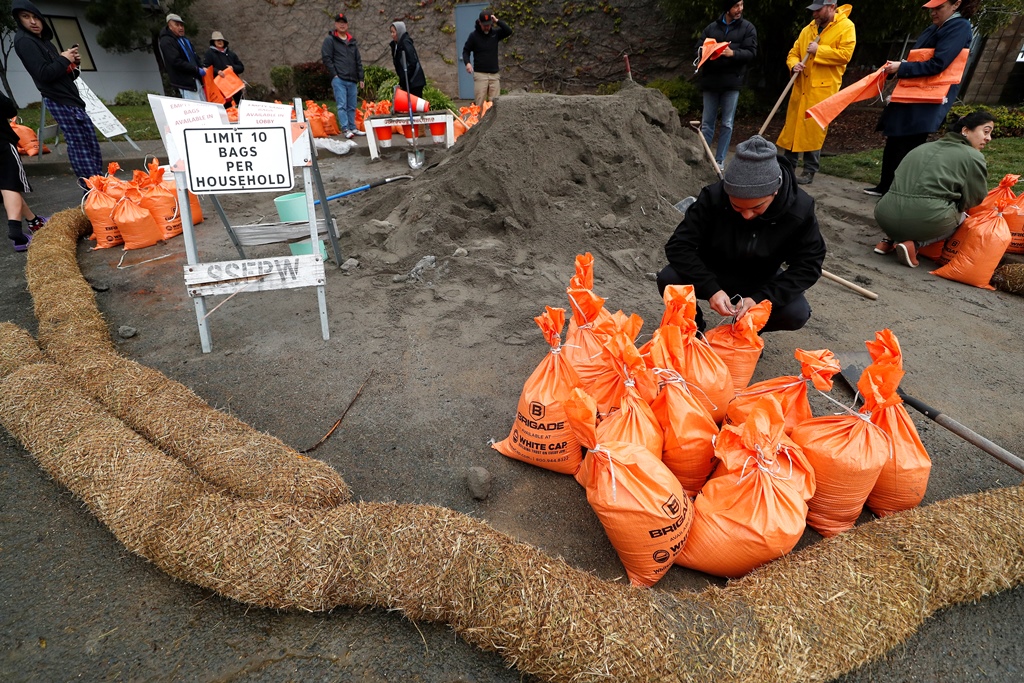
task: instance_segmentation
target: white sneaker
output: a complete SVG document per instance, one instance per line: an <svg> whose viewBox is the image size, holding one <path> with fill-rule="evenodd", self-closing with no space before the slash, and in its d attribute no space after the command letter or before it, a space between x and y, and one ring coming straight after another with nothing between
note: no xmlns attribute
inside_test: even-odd
<svg viewBox="0 0 1024 683"><path fill-rule="evenodd" d="M351 139L355 137L355 132L351 130L346 130L345 132L344 130L344 135L347 139Z"/></svg>
<svg viewBox="0 0 1024 683"><path fill-rule="evenodd" d="M365 136L366 134L365 132L357 129L353 131L356 136Z"/></svg>

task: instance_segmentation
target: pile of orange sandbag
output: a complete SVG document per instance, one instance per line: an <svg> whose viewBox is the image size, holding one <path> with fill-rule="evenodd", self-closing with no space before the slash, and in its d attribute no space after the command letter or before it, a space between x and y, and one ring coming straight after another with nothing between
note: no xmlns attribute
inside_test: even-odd
<svg viewBox="0 0 1024 683"><path fill-rule="evenodd" d="M164 168L159 167L159 160L154 159L145 171L135 170L131 181L118 178L115 174L121 167L115 162L109 163L107 176L91 176L85 180L88 190L83 199L82 207L93 228L91 239L95 240L97 249L123 245L126 250L144 248L182 233L182 222L177 200L177 189L173 178L164 178ZM197 196L188 192L193 224L202 223L203 215Z"/></svg>
<svg viewBox="0 0 1024 683"><path fill-rule="evenodd" d="M827 537L852 527L865 504L879 516L917 506L924 496L931 464L896 389L902 374L902 354L895 336L886 329L867 345L873 361L860 380L863 408L840 406L844 412L817 418L812 414L807 390L829 391L841 365L829 350L796 351L802 374L769 379L750 385L764 343L758 335L772 311L767 301L702 336L696 328L697 301L691 286L668 286L664 294L665 312L649 343L636 347L643 321L636 315L608 311L594 290L593 256L579 255L566 292L572 313L563 345L564 309L549 307L536 319L550 350L524 384L510 436L492 446L505 456L577 478L634 585L651 586L675 564L726 577L737 577L792 550L808 524Z"/></svg>
<svg viewBox="0 0 1024 683"><path fill-rule="evenodd" d="M40 154L40 144L36 132L32 129L18 122L17 117L10 119L10 126L17 134L19 138L17 146L19 154L30 156L36 156ZM50 149L44 145L41 153L50 153Z"/></svg>
<svg viewBox="0 0 1024 683"><path fill-rule="evenodd" d="M312 100L307 100L304 115L309 125L314 138L324 138L340 134L336 116L327 106L321 106Z"/></svg>
<svg viewBox="0 0 1024 683"><path fill-rule="evenodd" d="M392 104L390 100L382 100L374 102L363 100L362 104L356 111L355 117L356 119L356 128L361 131L365 131L365 121L372 116L378 116L390 114L392 111Z"/></svg>

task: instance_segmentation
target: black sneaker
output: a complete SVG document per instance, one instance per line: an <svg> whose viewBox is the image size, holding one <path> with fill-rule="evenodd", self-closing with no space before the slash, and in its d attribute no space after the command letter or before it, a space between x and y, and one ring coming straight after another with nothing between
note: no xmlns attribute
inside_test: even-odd
<svg viewBox="0 0 1024 683"><path fill-rule="evenodd" d="M863 192L868 195L872 196L881 197L885 193L876 186L874 187L864 188Z"/></svg>

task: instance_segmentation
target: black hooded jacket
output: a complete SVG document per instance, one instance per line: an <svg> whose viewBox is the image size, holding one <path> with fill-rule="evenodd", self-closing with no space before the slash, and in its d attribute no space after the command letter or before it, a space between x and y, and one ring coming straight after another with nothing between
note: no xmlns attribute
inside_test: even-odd
<svg viewBox="0 0 1024 683"><path fill-rule="evenodd" d="M472 53L474 71L481 73L499 73L498 51L500 42L512 35L513 31L507 24L499 19L486 34L480 27L480 21L476 20L475 29L467 39L462 52L462 59L464 64L470 64L470 56Z"/></svg>
<svg viewBox="0 0 1024 683"><path fill-rule="evenodd" d="M797 186L792 168L785 160L780 160L783 182L777 195L763 215L747 220L732 209L722 181L704 188L664 247L669 264L685 282L693 284L697 298L707 300L721 289L730 295L741 294L758 302L769 299L774 307L786 305L812 286L820 277L827 248L816 219L813 198ZM782 263L788 264L788 268L779 273Z"/></svg>
<svg viewBox="0 0 1024 683"><path fill-rule="evenodd" d="M199 56L190 40L186 36L179 39L166 25L159 34L159 45L170 84L180 90L197 91L196 81L202 78L199 71L202 67ZM182 40L187 43L187 49L182 44Z"/></svg>
<svg viewBox="0 0 1024 683"><path fill-rule="evenodd" d="M396 41L390 42L394 68L399 78L400 87L410 93L421 93L426 84L425 76L412 40L407 32L403 32ZM407 59L403 67L402 58L403 53ZM408 84L405 75L406 70L408 74Z"/></svg>
<svg viewBox="0 0 1024 683"><path fill-rule="evenodd" d="M14 39L14 48L28 73L42 96L60 104L84 109L85 105L74 82L78 78L79 70L74 64L60 54L56 47L49 41L54 37L50 27L44 22L42 33L38 36L26 30L18 19L18 12L27 11L42 19L42 15L35 5L27 0L12 0L12 12L15 22L18 27Z"/></svg>
<svg viewBox="0 0 1024 683"><path fill-rule="evenodd" d="M214 75L217 75L227 67L231 66L236 75L242 74L244 70L244 66L237 54L230 50L228 41L224 40L224 52L218 50L214 45L214 41L210 40L210 45L204 56L204 63L209 67L214 68Z"/></svg>

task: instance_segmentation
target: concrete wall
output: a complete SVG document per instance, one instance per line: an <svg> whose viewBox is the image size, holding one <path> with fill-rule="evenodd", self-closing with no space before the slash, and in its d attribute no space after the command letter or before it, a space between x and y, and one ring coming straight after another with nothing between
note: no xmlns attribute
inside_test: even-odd
<svg viewBox="0 0 1024 683"><path fill-rule="evenodd" d="M961 98L966 102L984 104L995 104L999 102L1010 75L1016 64L1016 58L1024 42L1024 16L1017 18L1008 26L987 38L970 81Z"/></svg>
<svg viewBox="0 0 1024 683"><path fill-rule="evenodd" d="M146 52L119 54L109 53L99 46L96 37L99 29L84 18L86 3L41 0L34 3L45 16L76 16L87 46L96 67L96 71L83 71L81 76L94 92L104 101L111 103L119 92L126 90L148 90L162 94L163 90L161 77L154 54ZM41 97L13 48L9 58L8 80L19 105L23 106L32 102L39 102Z"/></svg>

